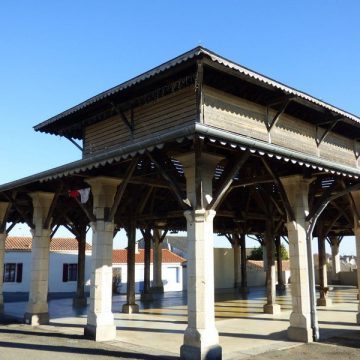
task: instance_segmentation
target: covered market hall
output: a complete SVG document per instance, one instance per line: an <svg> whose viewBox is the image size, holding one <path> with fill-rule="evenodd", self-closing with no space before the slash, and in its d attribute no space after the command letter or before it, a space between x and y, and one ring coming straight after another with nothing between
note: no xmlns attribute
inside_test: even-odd
<svg viewBox="0 0 360 360"><path fill-rule="evenodd" d="M127 300L121 311L130 314L140 311L135 299L135 245L136 231L142 231L145 244L144 296L150 293L150 244L157 248L167 232L187 231L187 325L180 350L180 359L222 359L222 350L215 321L213 238L214 234L226 235L240 258L239 291L246 289L245 240L248 235L261 238L267 252L266 302L262 310L268 314L277 314L281 308L276 302L275 250L281 238L285 238L289 246L291 281L291 312L287 334L290 340L304 342L317 341L319 334L316 305L327 305L327 282L320 275L320 299L315 292L314 268L311 244L315 236L319 243L319 268L324 268L325 241L330 241L335 248L344 236L355 235L358 252L360 248L360 142L360 118L228 60L202 47L197 47L151 70L100 94L35 126L35 131L65 137L81 149L83 156L80 160L0 186L0 262L4 263L4 245L7 235L16 224L25 223L30 227L33 237L29 299L24 317L26 324L48 324L48 281L50 240L61 225L74 232L79 244L79 278L75 302L86 306L82 268L84 260L86 231L90 227L92 231L92 267L90 300L84 335L97 341L113 340L117 335L112 308L112 261L113 239L119 230L125 229L128 239ZM74 189L89 191L87 202L68 195ZM3 307L2 278L0 273L0 300Z"/></svg>

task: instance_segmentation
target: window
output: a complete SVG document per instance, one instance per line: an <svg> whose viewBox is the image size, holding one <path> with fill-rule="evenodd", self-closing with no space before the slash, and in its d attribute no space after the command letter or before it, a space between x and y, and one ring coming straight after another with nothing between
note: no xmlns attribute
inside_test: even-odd
<svg viewBox="0 0 360 360"><path fill-rule="evenodd" d="M77 277L78 267L76 263L72 264L63 264L63 282L76 281L77 281Z"/></svg>
<svg viewBox="0 0 360 360"><path fill-rule="evenodd" d="M3 282L14 282L21 283L22 281L22 270L23 264L21 263L15 264L17 263L7 263L3 265L5 266L4 267Z"/></svg>
<svg viewBox="0 0 360 360"><path fill-rule="evenodd" d="M180 283L180 271L179 267L168 267L167 270L167 279L169 283Z"/></svg>

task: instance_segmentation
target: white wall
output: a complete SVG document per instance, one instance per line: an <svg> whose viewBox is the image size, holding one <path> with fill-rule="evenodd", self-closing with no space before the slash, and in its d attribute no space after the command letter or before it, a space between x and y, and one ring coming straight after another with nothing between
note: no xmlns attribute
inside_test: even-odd
<svg viewBox="0 0 360 360"><path fill-rule="evenodd" d="M162 263L162 276L164 288L164 292L173 291L183 291L183 280L182 267L180 263ZM135 264L135 289L136 293L140 293L142 289L144 278L144 264ZM118 292L122 294L126 293L127 283L127 264L113 264L113 269L121 269L121 283L118 288ZM153 279L153 266L151 263L150 270L150 281L154 280ZM176 279L176 271L178 275L178 279Z"/></svg>
<svg viewBox="0 0 360 360"><path fill-rule="evenodd" d="M76 291L76 281L63 282L63 264L77 263L77 253L61 252L50 252L49 267L49 292L72 292ZM5 256L4 263L23 263L22 283L12 282L5 282L3 290L5 292L28 292L29 288L31 268L31 252L27 251L14 251L10 252L6 251ZM86 282L85 290L89 292L91 268L91 253L87 251L85 261L85 284Z"/></svg>

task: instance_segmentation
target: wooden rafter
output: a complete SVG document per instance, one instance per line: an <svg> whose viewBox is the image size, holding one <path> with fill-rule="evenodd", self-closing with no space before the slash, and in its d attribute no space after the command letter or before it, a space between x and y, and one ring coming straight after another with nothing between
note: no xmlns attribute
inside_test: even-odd
<svg viewBox="0 0 360 360"><path fill-rule="evenodd" d="M27 213L17 205L16 200L16 195L9 195L4 192L3 194L9 202L11 202L14 207L19 214L28 225L31 229L35 229L35 226L32 220L28 214L29 213Z"/></svg>
<svg viewBox="0 0 360 360"><path fill-rule="evenodd" d="M209 205L207 206L207 210L216 210L220 202L230 188L234 178L245 163L249 157L249 153L244 153L241 157L234 159L228 163L224 171L220 180L220 185L215 193L213 198Z"/></svg>
<svg viewBox="0 0 360 360"><path fill-rule="evenodd" d="M4 233L6 230L6 225L10 211L12 207L12 203L10 202L9 202L6 209L3 219L1 219L0 229L0 233Z"/></svg>
<svg viewBox="0 0 360 360"><path fill-rule="evenodd" d="M96 222L97 219L96 218L94 214L83 204L82 204L78 198L74 198L74 199L80 208L84 213L86 215L90 222Z"/></svg>
<svg viewBox="0 0 360 360"><path fill-rule="evenodd" d="M188 204L186 203L186 199L184 199L179 185L175 178L167 171L165 169L165 165L163 161L160 157L155 154L148 151L146 151L146 154L153 163L155 166L159 171L162 177L169 183L170 187L183 210L186 210L190 208Z"/></svg>
<svg viewBox="0 0 360 360"><path fill-rule="evenodd" d="M295 218L293 210L290 204L288 199L284 188L280 180L276 174L273 171L267 161L264 157L261 157L261 161L263 162L264 166L270 175L272 176L277 187L279 192L279 194L284 205L288 219L289 221L293 221Z"/></svg>
<svg viewBox="0 0 360 360"><path fill-rule="evenodd" d="M117 191L114 198L113 204L110 210L109 217L108 221L113 221L120 202L125 192L125 190L129 182L129 181L135 170L138 162L138 157L134 157L128 167L123 180L119 186L118 185Z"/></svg>

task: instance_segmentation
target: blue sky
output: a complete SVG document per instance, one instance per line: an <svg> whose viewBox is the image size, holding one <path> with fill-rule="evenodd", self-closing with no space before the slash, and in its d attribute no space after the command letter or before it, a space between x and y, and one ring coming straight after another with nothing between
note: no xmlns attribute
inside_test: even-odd
<svg viewBox="0 0 360 360"><path fill-rule="evenodd" d="M360 115L359 87L360 81L360 28L359 24L360 2L356 0L278 1L254 0L250 1L232 0L212 1L157 1L76 0L48 1L2 0L0 4L0 127L1 131L0 158L2 169L0 173L0 184L78 159L81 153L68 141L51 135L35 133L32 126L100 92L118 84L198 45L204 46L232 60L284 83L304 91L357 115Z"/></svg>

